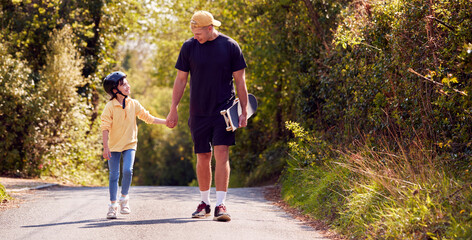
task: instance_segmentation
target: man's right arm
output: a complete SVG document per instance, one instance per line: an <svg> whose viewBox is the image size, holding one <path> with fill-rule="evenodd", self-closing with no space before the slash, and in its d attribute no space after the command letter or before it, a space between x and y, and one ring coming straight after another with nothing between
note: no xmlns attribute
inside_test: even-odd
<svg viewBox="0 0 472 240"><path fill-rule="evenodd" d="M178 110L178 105L183 95L186 86L189 73L184 71L178 70L176 78L174 84L172 98L172 103L169 114L168 113L167 120L167 124L166 122L167 127L172 128L173 128L177 125L178 121L178 115L177 108Z"/></svg>

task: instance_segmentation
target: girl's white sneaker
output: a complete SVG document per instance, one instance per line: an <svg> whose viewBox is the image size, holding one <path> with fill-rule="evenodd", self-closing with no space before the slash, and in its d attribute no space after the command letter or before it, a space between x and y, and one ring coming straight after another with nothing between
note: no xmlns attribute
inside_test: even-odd
<svg viewBox="0 0 472 240"><path fill-rule="evenodd" d="M118 208L118 204L114 203L116 204L109 204L109 207L107 215L107 219L114 219L118 218L116 216Z"/></svg>
<svg viewBox="0 0 472 240"><path fill-rule="evenodd" d="M126 198L120 198L119 202L120 204L121 209L120 212L122 214L130 214L131 212L129 205L129 196L124 197Z"/></svg>

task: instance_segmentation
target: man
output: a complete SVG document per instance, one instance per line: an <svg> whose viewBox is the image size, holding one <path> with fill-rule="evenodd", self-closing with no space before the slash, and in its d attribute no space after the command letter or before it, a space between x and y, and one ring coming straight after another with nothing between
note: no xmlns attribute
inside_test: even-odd
<svg viewBox="0 0 472 240"><path fill-rule="evenodd" d="M211 159L214 154L216 164L215 169L215 181L217 200L214 215L214 221L230 221L231 219L224 204L228 187L230 170L229 159L229 146L235 145L235 133L227 131L224 119L220 111L231 106L235 98L233 79L235 84L238 97L243 110L239 120L241 127L245 127L247 123L247 115L246 108L248 100L248 95L245 80L245 70L247 66L240 48L236 41L218 32L215 27L221 26L221 22L214 19L211 13L204 11L197 11L191 18L190 26L194 37L187 40L182 46L176 65L178 72L174 83L171 109L167 117L167 126L171 128L176 126L178 119L177 108L186 86L189 73L190 73L190 108L189 125L194 145L194 150L197 155L197 178L201 195L201 202L191 217L196 218L203 218L209 216L211 211L210 204L210 192L212 176L211 165Z"/></svg>

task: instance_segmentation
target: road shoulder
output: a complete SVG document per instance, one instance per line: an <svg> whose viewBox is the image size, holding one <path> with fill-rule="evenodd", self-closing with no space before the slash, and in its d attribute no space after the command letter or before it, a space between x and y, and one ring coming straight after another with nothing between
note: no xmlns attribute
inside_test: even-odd
<svg viewBox="0 0 472 240"><path fill-rule="evenodd" d="M12 198L6 199L0 202L0 211L1 211L13 208L18 208L22 203L26 202L29 197L33 194L35 190L43 189L60 185L61 184L57 180L51 179L29 178L31 179L22 178L0 177L0 182L5 188L7 193Z"/></svg>
<svg viewBox="0 0 472 240"><path fill-rule="evenodd" d="M270 186L266 186L264 189L264 195L265 199L269 201L274 205L282 209L294 218L302 222L306 225L311 227L317 231L318 231L324 236L332 240L344 240L349 239L337 233L331 229L330 229L328 224L320 220L315 219L308 215L303 213L299 209L292 207L282 199L281 194L281 189L280 185L274 185Z"/></svg>

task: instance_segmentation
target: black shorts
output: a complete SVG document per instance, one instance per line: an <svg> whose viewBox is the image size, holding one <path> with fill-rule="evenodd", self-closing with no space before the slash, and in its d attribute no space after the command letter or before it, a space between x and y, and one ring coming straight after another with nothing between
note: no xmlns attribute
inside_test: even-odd
<svg viewBox="0 0 472 240"><path fill-rule="evenodd" d="M235 145L235 133L231 131L226 131L226 125L223 115L207 117L200 117L190 116L188 122L194 144L194 153L204 153L211 152L212 146L223 145L232 146L230 145Z"/></svg>

